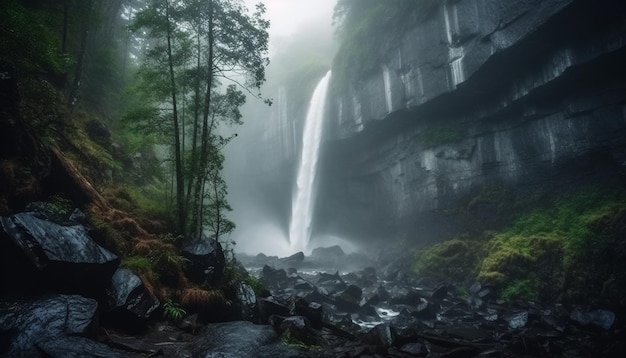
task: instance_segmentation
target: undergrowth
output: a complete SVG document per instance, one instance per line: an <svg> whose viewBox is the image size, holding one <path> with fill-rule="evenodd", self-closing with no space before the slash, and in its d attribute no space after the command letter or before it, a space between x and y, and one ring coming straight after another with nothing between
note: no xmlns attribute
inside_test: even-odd
<svg viewBox="0 0 626 358"><path fill-rule="evenodd" d="M617 295L621 291L615 282L626 282L623 261L626 257L619 233L626 231L626 192L595 187L586 187L558 197L547 203L537 203L536 208L521 215L508 226L485 240L452 239L435 245L424 251L418 253L415 268L421 274L465 284L475 279L495 287L503 299L556 299L573 300L602 295Z"/></svg>

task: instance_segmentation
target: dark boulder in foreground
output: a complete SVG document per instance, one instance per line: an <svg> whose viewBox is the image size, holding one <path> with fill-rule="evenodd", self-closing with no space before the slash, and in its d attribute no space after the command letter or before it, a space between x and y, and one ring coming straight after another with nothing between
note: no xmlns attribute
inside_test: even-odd
<svg viewBox="0 0 626 358"><path fill-rule="evenodd" d="M0 332L2 336L7 338L2 340L5 346L0 346L0 356L7 357L38 357L42 356L39 352L37 346L41 345L58 351L54 344L49 343L49 339L56 339L68 335L94 336L97 328L96 314L98 305L95 300L76 295L55 295L30 301L21 300L15 301L0 301ZM82 356L90 356L90 349L86 348L82 351ZM75 351L81 349L80 347L72 347Z"/></svg>
<svg viewBox="0 0 626 358"><path fill-rule="evenodd" d="M193 350L193 357L210 358L250 358L307 357L307 355L293 348L286 346L279 341L277 333L270 326L264 325L256 325L250 322L244 321L235 321L208 325L202 331L198 333L191 345Z"/></svg>
<svg viewBox="0 0 626 358"><path fill-rule="evenodd" d="M84 226L80 225L62 225L39 218L36 213L18 213L9 217L0 217L0 222L4 230L0 237L2 244L3 252L2 259L10 270L4 270L7 277L13 273L18 278L3 277L3 281L17 285L31 291L44 290L50 288L57 292L82 293L91 294L105 286L119 265L120 260L115 254L100 246L90 238ZM24 272L15 272L15 267L24 268ZM21 288L8 287L14 292Z"/></svg>
<svg viewBox="0 0 626 358"><path fill-rule="evenodd" d="M183 256L190 260L186 271L187 277L194 282L202 284L205 283L213 284L218 282L224 274L225 264L225 258L223 250L220 244L206 237L191 240L183 245L182 252Z"/></svg>
<svg viewBox="0 0 626 358"><path fill-rule="evenodd" d="M114 274L111 280L111 284L107 290L108 302L110 311L108 315L111 319L115 319L117 324L125 326L141 324L143 320L148 319L153 312L160 306L160 302L146 287L139 276L138 276L128 269L120 268Z"/></svg>

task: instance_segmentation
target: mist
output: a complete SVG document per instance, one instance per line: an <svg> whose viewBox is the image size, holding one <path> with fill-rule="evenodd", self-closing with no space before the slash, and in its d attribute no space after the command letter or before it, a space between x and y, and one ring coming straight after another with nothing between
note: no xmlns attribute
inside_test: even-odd
<svg viewBox="0 0 626 358"><path fill-rule="evenodd" d="M330 67L337 48L332 25L332 17L335 0L306 0L302 1L284 0L264 1L267 8L266 18L270 20L270 63L266 72L267 80L261 90L261 99L250 95L242 111L244 124L234 129L238 136L224 150L226 158L224 176L229 188L228 200L234 210L228 216L237 226L230 239L235 243L235 251L250 254L264 253L271 255L286 256L294 253L290 246L288 237L293 187L292 178L295 174L302 124L314 85ZM301 93L289 93L290 106L298 109L284 114L292 128L287 128L294 136L288 144L282 143L283 148L276 148L276 130L286 130L276 127L281 108L281 92L288 86L298 89ZM246 0L249 8L258 2ZM271 99L272 105L268 106L262 99Z"/></svg>

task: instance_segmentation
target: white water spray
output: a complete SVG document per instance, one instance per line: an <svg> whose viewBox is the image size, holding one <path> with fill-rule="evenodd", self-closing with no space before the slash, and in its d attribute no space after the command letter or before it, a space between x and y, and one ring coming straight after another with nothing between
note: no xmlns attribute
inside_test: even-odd
<svg viewBox="0 0 626 358"><path fill-rule="evenodd" d="M310 239L312 219L315 204L316 178L317 166L326 98L327 91L331 72L329 71L316 87L310 102L304 126L302 146L302 152L297 177L297 185L293 199L292 206L292 213L289 236L291 248L293 252L306 251Z"/></svg>

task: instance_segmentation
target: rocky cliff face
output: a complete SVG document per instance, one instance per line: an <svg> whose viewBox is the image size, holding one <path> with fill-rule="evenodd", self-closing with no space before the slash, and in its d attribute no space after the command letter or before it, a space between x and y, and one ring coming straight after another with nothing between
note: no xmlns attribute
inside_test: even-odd
<svg viewBox="0 0 626 358"><path fill-rule="evenodd" d="M316 231L350 236L380 238L405 234L411 237L429 236L425 227L435 218L432 214L450 207L470 191L488 183L501 182L520 187L538 185L555 188L578 181L604 179L617 180L626 158L626 4L616 0L549 0L443 0L437 11L404 34L394 51L385 54L379 71L337 87L349 89L333 96L327 127Z"/></svg>

